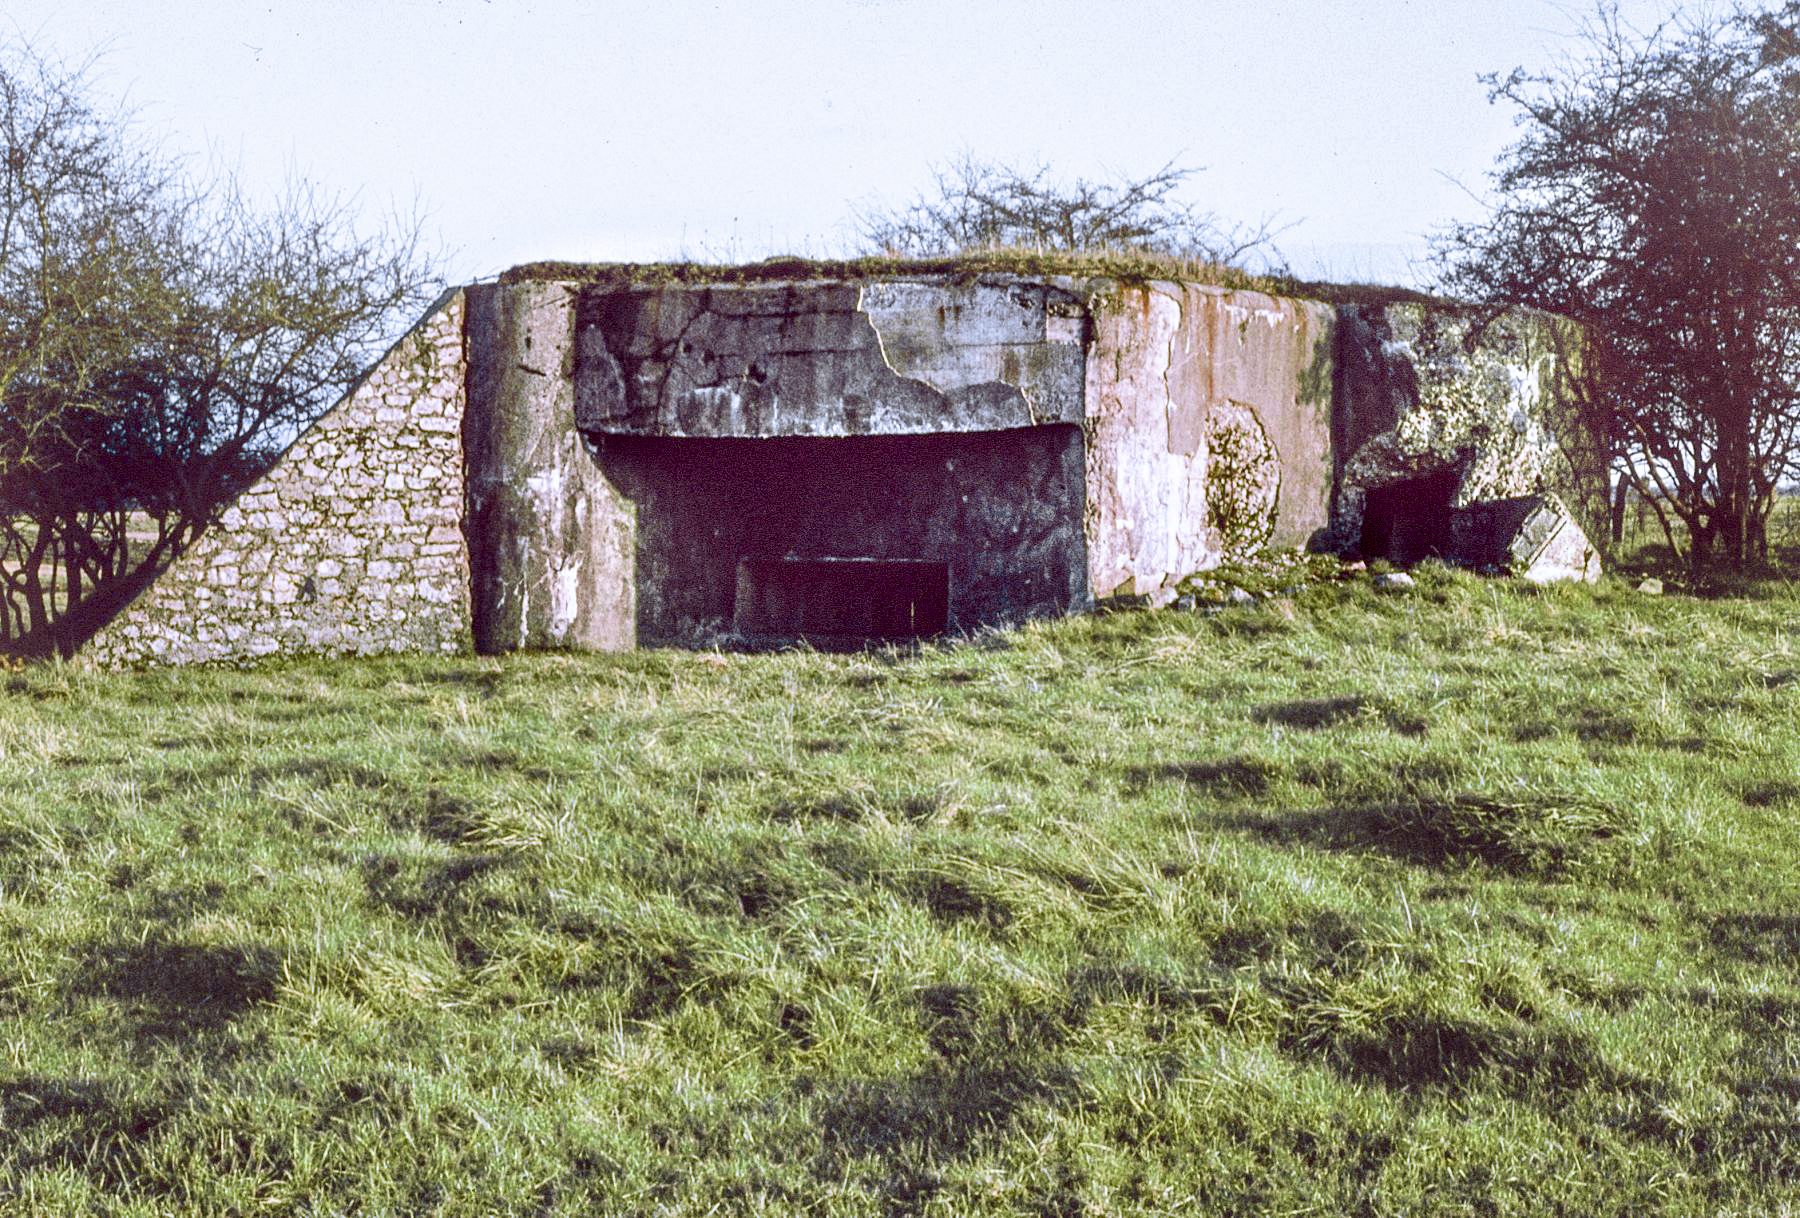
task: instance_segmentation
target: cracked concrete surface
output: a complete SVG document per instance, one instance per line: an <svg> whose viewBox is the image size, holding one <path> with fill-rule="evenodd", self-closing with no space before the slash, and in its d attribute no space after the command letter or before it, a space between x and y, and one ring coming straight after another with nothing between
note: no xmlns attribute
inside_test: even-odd
<svg viewBox="0 0 1800 1218"><path fill-rule="evenodd" d="M469 540L473 638L478 652L569 646L605 650L634 646L636 642L632 506L609 485L574 424L573 364L575 297L566 284L544 283L469 288L467 404L462 426L467 485L464 531Z"/></svg>
<svg viewBox="0 0 1800 1218"><path fill-rule="evenodd" d="M1084 309L1078 295L1059 285L1007 277L986 277L973 283L909 282L764 284L752 286L673 286L585 291L580 300L575 378L576 423L586 431L605 434L704 437L843 436L998 430L1081 420Z"/></svg>

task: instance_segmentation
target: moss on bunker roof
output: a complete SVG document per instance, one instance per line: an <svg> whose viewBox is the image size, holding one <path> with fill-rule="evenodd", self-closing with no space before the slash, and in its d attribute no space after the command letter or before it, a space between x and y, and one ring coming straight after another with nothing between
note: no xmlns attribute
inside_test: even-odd
<svg viewBox="0 0 1800 1218"><path fill-rule="evenodd" d="M1453 307L1456 302L1408 288L1368 284L1330 284L1277 275L1267 275L1166 256L1120 254L1078 255L1012 251L994 252L919 259L872 257L839 260L778 257L744 265L688 262L620 263L534 262L514 267L498 277L501 284L540 281L558 281L619 288L713 284L739 285L816 280L853 280L919 276L968 277L991 274L1109 279L1129 284L1176 281L1342 305L1420 304Z"/></svg>

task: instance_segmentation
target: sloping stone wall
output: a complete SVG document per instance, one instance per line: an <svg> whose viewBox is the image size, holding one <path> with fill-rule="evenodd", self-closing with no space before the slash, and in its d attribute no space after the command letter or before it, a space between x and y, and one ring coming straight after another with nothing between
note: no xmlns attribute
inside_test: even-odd
<svg viewBox="0 0 1800 1218"><path fill-rule="evenodd" d="M341 655L389 652L453 652L470 647L469 556L463 533L464 292L448 292L339 404L305 432L269 474L246 491L210 530L84 648L83 657L102 666L239 660L277 653Z"/></svg>

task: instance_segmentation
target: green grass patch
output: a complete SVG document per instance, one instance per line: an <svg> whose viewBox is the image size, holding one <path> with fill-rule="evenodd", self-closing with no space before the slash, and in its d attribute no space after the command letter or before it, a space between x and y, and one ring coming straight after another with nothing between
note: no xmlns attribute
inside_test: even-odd
<svg viewBox="0 0 1800 1218"><path fill-rule="evenodd" d="M1644 597L1619 584L1538 590L1426 567L1410 592L1380 592L1365 579L1297 579L1252 605L1107 613L936 647L876 652L418 658L111 674L48 665L0 674L0 1213L29 1214L1771 1214L1800 1197L1800 674L1790 599Z"/></svg>

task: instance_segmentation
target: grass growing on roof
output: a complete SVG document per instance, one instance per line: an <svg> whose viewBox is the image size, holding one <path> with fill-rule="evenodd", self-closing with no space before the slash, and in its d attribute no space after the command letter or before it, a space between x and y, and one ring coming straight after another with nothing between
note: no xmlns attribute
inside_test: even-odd
<svg viewBox="0 0 1800 1218"><path fill-rule="evenodd" d="M945 276L955 278L992 274L1110 279L1132 284L1177 281L1348 305L1424 304L1455 307L1453 302L1414 289L1366 284L1334 284L1302 280L1286 274L1263 274L1180 256L1133 249L1076 253L1007 247L925 258L870 256L840 259L776 257L750 263L659 262L655 263L594 263L544 261L518 265L499 275L502 284L538 281L574 282L615 288L721 284L736 285L813 280L855 280L890 277Z"/></svg>
<svg viewBox="0 0 1800 1218"><path fill-rule="evenodd" d="M1046 624L914 652L401 659L104 675L47 666L0 676L0 1213L710 1214L1772 1213L1800 1191L1800 726L1793 600L1696 600L1488 583L1427 565L1411 593L1378 592L1365 581L1305 584L1288 599L1205 614L1130 612Z"/></svg>

